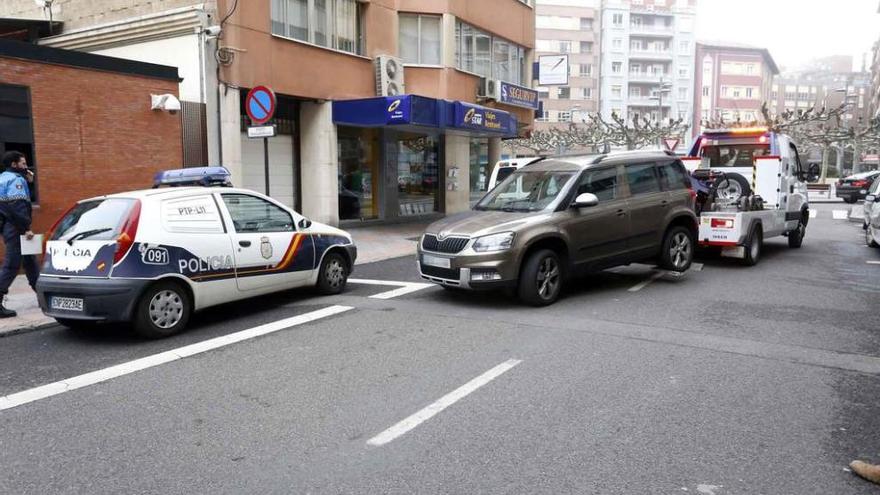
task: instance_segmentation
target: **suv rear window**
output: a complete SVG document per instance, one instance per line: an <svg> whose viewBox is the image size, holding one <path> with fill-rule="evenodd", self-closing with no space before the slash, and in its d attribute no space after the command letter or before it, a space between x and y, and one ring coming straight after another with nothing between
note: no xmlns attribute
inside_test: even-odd
<svg viewBox="0 0 880 495"><path fill-rule="evenodd" d="M112 240L119 236L118 231L126 218L130 208L135 201L134 199L110 198L83 202L78 204L65 215L52 234L51 240L67 240L76 235L86 232L95 232L82 239L95 240Z"/></svg>
<svg viewBox="0 0 880 495"><path fill-rule="evenodd" d="M664 190L686 189L691 187L691 182L688 174L683 164L679 161L660 163L658 168L661 184Z"/></svg>

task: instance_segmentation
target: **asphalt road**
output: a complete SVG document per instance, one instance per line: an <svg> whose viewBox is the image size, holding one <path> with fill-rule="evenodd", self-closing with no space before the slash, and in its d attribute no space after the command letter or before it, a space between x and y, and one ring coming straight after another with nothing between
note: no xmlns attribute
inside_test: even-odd
<svg viewBox="0 0 880 495"><path fill-rule="evenodd" d="M351 310L0 411L0 493L335 493L868 494L880 490L844 470L854 457L880 462L880 331L876 323L880 282L880 251L864 248L859 225L831 217L843 205L817 205L802 250L789 250L784 239L767 240L764 260L752 269L712 256L682 279L655 279L649 267L633 265L578 281L555 306L539 309L523 307L499 294L454 294L432 286L388 299L374 297L398 286L353 284L341 297L319 298L307 291L294 291L227 306L195 316L190 332L159 342L143 342L114 327L86 333L56 328L0 339L0 395L12 394L288 318L340 304ZM403 258L357 267L356 278L418 283L413 258Z"/></svg>

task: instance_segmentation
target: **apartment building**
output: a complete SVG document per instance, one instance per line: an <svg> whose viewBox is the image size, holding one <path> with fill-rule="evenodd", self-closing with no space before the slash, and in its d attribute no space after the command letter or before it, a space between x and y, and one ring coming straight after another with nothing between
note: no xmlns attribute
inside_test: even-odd
<svg viewBox="0 0 880 495"><path fill-rule="evenodd" d="M328 223L399 220L405 218L446 214L466 210L472 195L485 190L490 164L501 158L501 138L516 136L531 127L539 94L531 88L536 15L531 0L205 0L158 0L134 3L129 0L55 0L54 18L64 23L60 33L40 39L39 43L178 67L182 77L180 99L196 101L202 120L183 127L199 129L206 144L205 164L227 166L235 184L261 191L265 188L262 141L248 138L249 121L244 103L248 90L262 84L274 89L278 108L273 121L278 135L269 139L269 194L316 220ZM0 16L44 17L32 0L0 1Z"/></svg>
<svg viewBox="0 0 880 495"><path fill-rule="evenodd" d="M630 121L642 117L657 121L661 119L682 119L689 123L693 107L696 0L603 0L601 13L600 84L600 112L606 120L614 113Z"/></svg>
<svg viewBox="0 0 880 495"><path fill-rule="evenodd" d="M567 85L538 87L543 112L536 121L535 128L540 130L584 119L587 113L596 113L599 108L598 74L599 48L599 19L598 14L599 0L537 0L536 11L536 55L549 54L567 54L569 59L569 79Z"/></svg>
<svg viewBox="0 0 880 495"><path fill-rule="evenodd" d="M695 100L693 118L694 123L693 136L702 131L704 122L722 120L729 122L739 121L745 123L759 120L761 108L764 101L770 101L773 78L779 73L779 69L771 55L767 49L732 43L714 42L698 42L696 47L694 88Z"/></svg>
<svg viewBox="0 0 880 495"><path fill-rule="evenodd" d="M874 118L880 118L880 39L873 45L873 54L871 66L871 74L870 107L869 114Z"/></svg>
<svg viewBox="0 0 880 495"><path fill-rule="evenodd" d="M834 73L810 71L797 73L785 73L774 81L771 94L772 109L776 112L803 110L813 107L835 108L843 104L846 95L847 106L843 115L844 121L849 124L870 118L871 112L871 74L867 72L849 72Z"/></svg>

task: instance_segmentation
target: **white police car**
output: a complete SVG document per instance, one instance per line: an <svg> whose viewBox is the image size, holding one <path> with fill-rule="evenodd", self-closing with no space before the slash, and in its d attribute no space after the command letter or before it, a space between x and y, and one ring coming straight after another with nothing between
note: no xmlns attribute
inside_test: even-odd
<svg viewBox="0 0 880 495"><path fill-rule="evenodd" d="M228 171L221 167L181 169L157 174L155 188L86 199L76 204L56 223L49 235L41 274L36 287L42 312L66 326L80 327L103 321L130 322L140 335L153 338L170 335L183 329L193 311L241 299L302 286L316 286L321 293L334 294L343 291L356 258L356 248L348 232L311 221L270 198L253 191L229 187L213 188L204 186L217 185L228 186ZM195 183L204 187L181 187ZM182 186L164 188L160 185Z"/></svg>

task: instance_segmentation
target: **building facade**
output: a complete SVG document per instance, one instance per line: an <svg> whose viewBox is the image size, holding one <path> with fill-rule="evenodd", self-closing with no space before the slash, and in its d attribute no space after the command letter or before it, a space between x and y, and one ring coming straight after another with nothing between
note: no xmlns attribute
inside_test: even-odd
<svg viewBox="0 0 880 495"><path fill-rule="evenodd" d="M193 133L186 164L226 165L237 185L262 191L265 186L263 141L248 138L249 120L244 100L250 88L260 85L270 86L276 94L275 135L268 141L270 195L318 221L332 223L369 220L386 221L463 211L485 187L490 165L501 156L501 138L517 136L532 124L538 93L530 89L536 18L530 0L298 0L208 1L160 0L135 4L121 0L101 0L66 8L69 2L59 1L55 19L65 23L61 34L41 39L40 43L178 66L183 77L180 88L181 100L196 103L184 129ZM18 0L0 7L0 15L44 15Z"/></svg>
<svg viewBox="0 0 880 495"><path fill-rule="evenodd" d="M644 117L652 120L681 119L689 125L693 107L696 0L603 0L601 15L600 84L600 112L606 120L614 113L629 121Z"/></svg>
<svg viewBox="0 0 880 495"><path fill-rule="evenodd" d="M726 43L706 42L698 42L696 47L694 88L695 98L693 118L695 135L701 132L706 122L715 121L750 123L760 120L762 104L772 98L771 93L774 77L780 72L768 49Z"/></svg>
<svg viewBox="0 0 880 495"><path fill-rule="evenodd" d="M149 187L157 171L180 167L182 156L180 116L151 108L151 95L177 94L179 79L177 68L136 62L0 39L0 153L13 150L23 152L37 175L31 191L35 204L33 228L34 232L46 232L61 215L78 200L104 194Z"/></svg>
<svg viewBox="0 0 880 495"><path fill-rule="evenodd" d="M563 126L572 121L578 121L583 118L585 113L596 113L599 108L598 76L599 72L599 0L537 0L536 11L536 56L545 55L567 54L569 62L569 76L567 85L538 87L543 111L536 120L535 128L541 130L556 126Z"/></svg>
<svg viewBox="0 0 880 495"><path fill-rule="evenodd" d="M880 38L873 46L871 69L870 112L871 117L880 118Z"/></svg>

